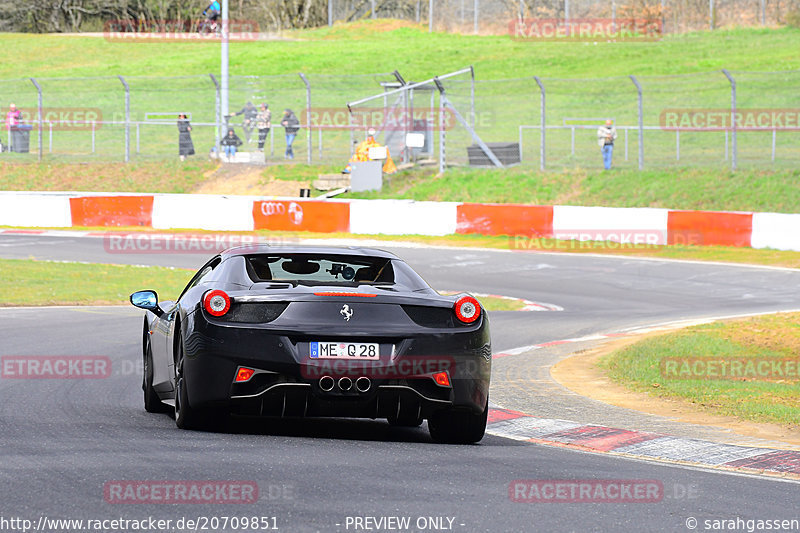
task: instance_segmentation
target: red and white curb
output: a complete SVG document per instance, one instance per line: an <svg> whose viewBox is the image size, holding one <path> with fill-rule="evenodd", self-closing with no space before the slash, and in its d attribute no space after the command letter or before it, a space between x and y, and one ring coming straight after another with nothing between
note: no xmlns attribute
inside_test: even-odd
<svg viewBox="0 0 800 533"><path fill-rule="evenodd" d="M784 450L733 445L710 442L697 439L670 436L654 433L583 424L564 420L539 418L519 412L500 408L490 408L487 433L492 435L524 442L575 448L587 451L617 454L636 458L686 463L702 466L724 468L800 477L800 451Z"/></svg>
<svg viewBox="0 0 800 533"><path fill-rule="evenodd" d="M612 207L444 202L390 199L372 200L313 199L235 195L171 194L49 191L0 191L0 226L49 228L106 227L138 227L156 229L198 229L216 231L246 231L261 230L400 235L433 235L474 234L512 236L512 247L517 250L535 250L568 251L587 241L605 242L611 250L632 244L648 246L675 245L714 245L791 250L800 250L800 213L690 211L664 208L616 208Z"/></svg>

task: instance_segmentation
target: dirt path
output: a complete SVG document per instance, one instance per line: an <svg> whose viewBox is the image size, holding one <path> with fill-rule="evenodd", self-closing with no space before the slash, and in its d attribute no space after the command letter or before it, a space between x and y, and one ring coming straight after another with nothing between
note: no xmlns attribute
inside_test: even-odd
<svg viewBox="0 0 800 533"><path fill-rule="evenodd" d="M700 407L687 401L676 399L668 399L651 396L645 393L633 392L610 380L598 366L599 358L643 339L642 335L609 342L595 349L576 354L559 362L551 368L551 376L560 384L576 393L608 404L669 418L681 422L724 428L740 435L762 439L780 441L800 447L800 430L788 428L775 424L748 422L733 417L706 412Z"/></svg>
<svg viewBox="0 0 800 533"><path fill-rule="evenodd" d="M262 165L228 164L230 165L220 165L215 169L205 174L206 180L192 192L200 194L225 194L271 196L281 196L298 197L301 188L308 187L307 183L302 181L282 180L264 177L263 174L266 167Z"/></svg>

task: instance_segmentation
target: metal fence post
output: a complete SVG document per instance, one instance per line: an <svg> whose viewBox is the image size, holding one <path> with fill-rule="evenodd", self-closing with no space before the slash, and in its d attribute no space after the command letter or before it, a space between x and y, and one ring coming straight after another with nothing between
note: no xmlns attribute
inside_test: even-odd
<svg viewBox="0 0 800 533"><path fill-rule="evenodd" d="M210 77L215 87L215 140L216 157L221 158L221 132L222 128L221 119L221 87L217 80L213 74L209 74Z"/></svg>
<svg viewBox="0 0 800 533"><path fill-rule="evenodd" d="M117 76L123 85L125 92L125 154L124 161L129 163L130 157L130 93L129 86L124 78L120 75Z"/></svg>
<svg viewBox="0 0 800 533"><path fill-rule="evenodd" d="M328 26L332 28L333 22L333 1L335 0L328 0Z"/></svg>
<svg viewBox="0 0 800 533"><path fill-rule="evenodd" d="M738 154L737 145L736 103L736 82L735 80L727 69L722 69L723 74L727 77L731 85L731 116L732 138L732 145L731 168L734 172L737 168L737 158Z"/></svg>
<svg viewBox="0 0 800 533"><path fill-rule="evenodd" d="M43 152L43 96L41 87L35 78L30 78L31 81L36 88L38 93L38 160L41 161Z"/></svg>
<svg viewBox="0 0 800 533"><path fill-rule="evenodd" d="M470 124L473 129L475 128L475 119L476 115L475 108L475 77L474 66L470 65L471 84L470 91Z"/></svg>
<svg viewBox="0 0 800 533"><path fill-rule="evenodd" d="M371 18L374 19L376 18L376 5L375 0L371 0Z"/></svg>
<svg viewBox="0 0 800 533"><path fill-rule="evenodd" d="M446 138L445 117L446 102L445 89L438 78L433 78L434 82L439 92L439 172L441 174L446 170Z"/></svg>
<svg viewBox="0 0 800 533"><path fill-rule="evenodd" d="M709 27L712 31L714 28L714 0L709 0Z"/></svg>
<svg viewBox="0 0 800 533"><path fill-rule="evenodd" d="M429 20L429 30L428 28L429 33L433 32L433 10L434 0L429 0L428 18Z"/></svg>
<svg viewBox="0 0 800 533"><path fill-rule="evenodd" d="M634 75L630 75L629 77L637 89L638 97L638 128L639 132L638 137L638 166L639 170L643 170L644 158L644 138L643 115L643 104L642 87Z"/></svg>
<svg viewBox="0 0 800 533"><path fill-rule="evenodd" d="M480 0L474 0L474 34L478 35L479 31L479 16L480 4Z"/></svg>
<svg viewBox="0 0 800 533"><path fill-rule="evenodd" d="M612 32L616 32L616 1L612 0L611 6L612 12L611 10L612 31Z"/></svg>
<svg viewBox="0 0 800 533"><path fill-rule="evenodd" d="M546 131L546 99L545 88L540 78L534 75L534 79L539 87L540 91L540 166L540 170L544 170L546 165L545 153Z"/></svg>
<svg viewBox="0 0 800 533"><path fill-rule="evenodd" d="M303 73L299 73L299 76L303 82L306 88L306 113L307 145L307 163L311 165L312 159L312 142L311 119L311 93L310 84L307 78Z"/></svg>

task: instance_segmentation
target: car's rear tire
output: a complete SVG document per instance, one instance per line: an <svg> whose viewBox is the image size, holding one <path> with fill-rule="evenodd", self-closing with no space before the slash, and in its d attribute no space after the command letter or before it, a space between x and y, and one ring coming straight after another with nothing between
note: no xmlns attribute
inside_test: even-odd
<svg viewBox="0 0 800 533"><path fill-rule="evenodd" d="M184 350L182 331L177 341L176 368L175 417L176 427L186 430L206 430L213 431L223 429L228 421L228 414L225 410L205 408L201 409L191 406L188 396L187 383L183 375L183 362Z"/></svg>
<svg viewBox="0 0 800 533"><path fill-rule="evenodd" d="M202 414L197 410L192 408L188 400L188 394L186 388L186 384L183 378L179 377L176 382L175 405L175 421L178 428L188 430L202 429L203 425Z"/></svg>
<svg viewBox="0 0 800 533"><path fill-rule="evenodd" d="M444 410L436 412L428 421L430 434L433 440L440 443L455 444L472 444L480 441L484 437L488 415L488 398L487 403L482 413L476 414L471 412L456 410Z"/></svg>
<svg viewBox="0 0 800 533"><path fill-rule="evenodd" d="M150 342L149 336L145 336L145 340L143 374L143 382L142 386L143 390L144 407L147 412L152 413L164 413L168 412L168 407L162 401L153 387L153 363L152 348Z"/></svg>

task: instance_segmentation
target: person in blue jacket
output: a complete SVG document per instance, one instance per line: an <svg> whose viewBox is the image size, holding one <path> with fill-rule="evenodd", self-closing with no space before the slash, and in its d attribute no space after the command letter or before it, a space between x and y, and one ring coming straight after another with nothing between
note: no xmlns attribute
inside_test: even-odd
<svg viewBox="0 0 800 533"><path fill-rule="evenodd" d="M221 14L221 6L219 1L215 0L210 3L208 7L203 11L203 15L205 15L207 20L210 24L211 29L215 31L217 27L217 22Z"/></svg>

